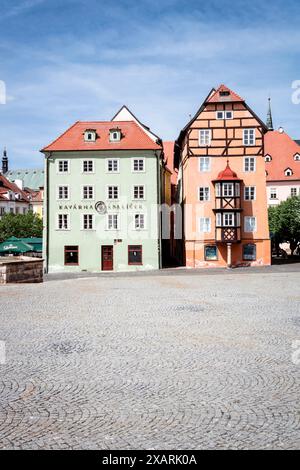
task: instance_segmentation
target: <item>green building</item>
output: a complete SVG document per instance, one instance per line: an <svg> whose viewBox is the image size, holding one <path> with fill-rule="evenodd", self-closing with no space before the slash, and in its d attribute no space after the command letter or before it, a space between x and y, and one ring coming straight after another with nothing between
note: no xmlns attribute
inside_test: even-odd
<svg viewBox="0 0 300 470"><path fill-rule="evenodd" d="M110 122L77 122L56 140L42 150L45 156L45 193L44 214L45 218L44 251L47 272L67 271L72 272L84 271L95 272L111 270L116 271L127 271L157 269L161 267L161 233L159 208L161 203L164 168L162 142L124 106Z"/></svg>

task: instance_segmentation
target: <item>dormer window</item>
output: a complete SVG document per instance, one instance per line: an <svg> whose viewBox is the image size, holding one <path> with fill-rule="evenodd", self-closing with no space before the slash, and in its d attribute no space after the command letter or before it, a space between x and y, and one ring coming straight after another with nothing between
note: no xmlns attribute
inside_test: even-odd
<svg viewBox="0 0 300 470"><path fill-rule="evenodd" d="M84 134L84 140L87 142L95 142L96 140L97 135L96 134L96 130L91 129L87 129Z"/></svg>
<svg viewBox="0 0 300 470"><path fill-rule="evenodd" d="M287 168L284 173L285 173L285 176L292 176L293 174L293 173L292 169L288 168Z"/></svg>
<svg viewBox="0 0 300 470"><path fill-rule="evenodd" d="M297 152L294 156L294 160L296 161L300 161L300 154L298 153Z"/></svg>
<svg viewBox="0 0 300 470"><path fill-rule="evenodd" d="M113 142L117 142L121 140L121 130L119 129L111 129L110 132L110 141Z"/></svg>
<svg viewBox="0 0 300 470"><path fill-rule="evenodd" d="M225 96L230 96L230 92L228 91L221 91L220 90L219 95L224 97Z"/></svg>
<svg viewBox="0 0 300 470"><path fill-rule="evenodd" d="M270 155L266 155L265 158L265 162L271 162L272 158Z"/></svg>

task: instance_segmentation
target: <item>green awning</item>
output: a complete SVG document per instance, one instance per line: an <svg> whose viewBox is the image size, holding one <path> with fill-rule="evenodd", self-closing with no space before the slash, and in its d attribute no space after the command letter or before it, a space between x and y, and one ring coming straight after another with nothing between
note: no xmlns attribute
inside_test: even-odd
<svg viewBox="0 0 300 470"><path fill-rule="evenodd" d="M19 239L15 237L12 237L2 243L0 243L0 253L16 254L29 252L34 251L34 250L33 246L27 243L26 243Z"/></svg>

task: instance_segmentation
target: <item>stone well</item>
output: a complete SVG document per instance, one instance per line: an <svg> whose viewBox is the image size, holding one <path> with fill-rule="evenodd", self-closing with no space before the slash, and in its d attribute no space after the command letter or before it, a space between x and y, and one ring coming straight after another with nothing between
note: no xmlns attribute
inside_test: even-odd
<svg viewBox="0 0 300 470"><path fill-rule="evenodd" d="M16 257L0 257L0 284L15 283L38 283L43 282L43 259L23 256Z"/></svg>

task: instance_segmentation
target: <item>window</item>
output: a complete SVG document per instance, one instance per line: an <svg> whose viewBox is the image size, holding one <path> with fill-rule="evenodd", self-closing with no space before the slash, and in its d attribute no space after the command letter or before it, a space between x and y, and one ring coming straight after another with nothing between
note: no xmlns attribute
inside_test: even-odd
<svg viewBox="0 0 300 470"><path fill-rule="evenodd" d="M216 119L220 120L221 119L233 119L233 111L217 111L216 114Z"/></svg>
<svg viewBox="0 0 300 470"><path fill-rule="evenodd" d="M217 197L220 197L221 195L221 187L220 183L216 183L215 186L215 192Z"/></svg>
<svg viewBox="0 0 300 470"><path fill-rule="evenodd" d="M121 140L121 131L118 129L111 129L110 132L110 141L112 142L116 142Z"/></svg>
<svg viewBox="0 0 300 470"><path fill-rule="evenodd" d="M83 199L94 199L94 187L92 186L83 186Z"/></svg>
<svg viewBox="0 0 300 470"><path fill-rule="evenodd" d="M211 130L207 129L203 129L199 131L199 145L202 146L209 146L211 143Z"/></svg>
<svg viewBox="0 0 300 470"><path fill-rule="evenodd" d="M23 214L26 214L27 213L27 209L25 208L23 208Z"/></svg>
<svg viewBox="0 0 300 470"><path fill-rule="evenodd" d="M246 146L251 146L255 145L255 129L244 129L243 132L243 144Z"/></svg>
<svg viewBox="0 0 300 470"><path fill-rule="evenodd" d="M211 223L210 218L204 217L200 217L199 222L199 231L203 233L209 233L211 230Z"/></svg>
<svg viewBox="0 0 300 470"><path fill-rule="evenodd" d="M256 230L256 217L250 216L246 216L244 219L244 231L247 232L255 232Z"/></svg>
<svg viewBox="0 0 300 470"><path fill-rule="evenodd" d="M272 159L273 158L269 155L266 155L265 158L265 162L270 162Z"/></svg>
<svg viewBox="0 0 300 470"><path fill-rule="evenodd" d="M134 218L135 224L135 228L136 230L140 230L145 228L145 215L143 214L135 214Z"/></svg>
<svg viewBox="0 0 300 470"><path fill-rule="evenodd" d="M131 265L142 265L142 245L129 245L128 248L128 264Z"/></svg>
<svg viewBox="0 0 300 470"><path fill-rule="evenodd" d="M132 171L135 172L144 172L145 170L145 160L142 158L138 158L140 159L133 159L132 162Z"/></svg>
<svg viewBox="0 0 300 470"><path fill-rule="evenodd" d="M226 197L234 196L234 187L233 183L223 183L223 196Z"/></svg>
<svg viewBox="0 0 300 470"><path fill-rule="evenodd" d="M86 130L84 134L84 140L87 142L95 142L96 140L96 131L94 130Z"/></svg>
<svg viewBox="0 0 300 470"><path fill-rule="evenodd" d="M145 194L144 187L145 186L134 186L133 191L133 199L144 199Z"/></svg>
<svg viewBox="0 0 300 470"><path fill-rule="evenodd" d="M199 200L202 201L209 201L210 199L210 188L208 187L200 187L199 190Z"/></svg>
<svg viewBox="0 0 300 470"><path fill-rule="evenodd" d="M3 216L6 212L5 207L0 207L0 216Z"/></svg>
<svg viewBox="0 0 300 470"><path fill-rule="evenodd" d="M270 199L277 199L277 188L270 188Z"/></svg>
<svg viewBox="0 0 300 470"><path fill-rule="evenodd" d="M293 171L289 168L288 167L285 171L285 176L292 176L293 175Z"/></svg>
<svg viewBox="0 0 300 470"><path fill-rule="evenodd" d="M247 172L255 172L256 170L256 162L255 157L245 157L244 160L244 171Z"/></svg>
<svg viewBox="0 0 300 470"><path fill-rule="evenodd" d="M244 200L246 201L255 200L256 196L256 187L254 186L246 186L244 189Z"/></svg>
<svg viewBox="0 0 300 470"><path fill-rule="evenodd" d="M117 186L108 186L107 189L107 198L113 200L117 200L119 197L119 187Z"/></svg>
<svg viewBox="0 0 300 470"><path fill-rule="evenodd" d="M297 196L297 188L291 188L291 197L293 197Z"/></svg>
<svg viewBox="0 0 300 470"><path fill-rule="evenodd" d="M93 160L84 160L83 163L83 173L93 173L94 171L94 164Z"/></svg>
<svg viewBox="0 0 300 470"><path fill-rule="evenodd" d="M94 228L94 218L93 214L83 214L83 218L82 225L83 230L93 230Z"/></svg>
<svg viewBox="0 0 300 470"><path fill-rule="evenodd" d="M256 245L254 244L247 244L243 246L243 259L246 260L256 260Z"/></svg>
<svg viewBox="0 0 300 470"><path fill-rule="evenodd" d="M300 161L300 154L298 153L297 152L294 156L294 160L296 161Z"/></svg>
<svg viewBox="0 0 300 470"><path fill-rule="evenodd" d="M223 226L226 227L233 227L235 225L234 222L234 214L232 213L224 213L223 216Z"/></svg>
<svg viewBox="0 0 300 470"><path fill-rule="evenodd" d="M110 230L118 230L119 228L119 214L107 214L107 229Z"/></svg>
<svg viewBox="0 0 300 470"><path fill-rule="evenodd" d="M65 199L65 200L69 199L69 187L67 186L58 186L58 199L61 200Z"/></svg>
<svg viewBox="0 0 300 470"><path fill-rule="evenodd" d="M204 247L204 259L212 261L212 260L216 260L218 259L217 252L217 248L215 245L209 246L211 245L208 245Z"/></svg>
<svg viewBox="0 0 300 470"><path fill-rule="evenodd" d="M119 171L119 159L108 159L107 162L107 171L109 172L118 173Z"/></svg>
<svg viewBox="0 0 300 470"><path fill-rule="evenodd" d="M58 230L69 230L69 214L58 214L57 225Z"/></svg>
<svg viewBox="0 0 300 470"><path fill-rule="evenodd" d="M209 172L210 170L210 157L200 157L199 161L200 163L200 172Z"/></svg>
<svg viewBox="0 0 300 470"><path fill-rule="evenodd" d="M221 213L217 213L216 216L216 225L217 227L221 227L222 225L222 215Z"/></svg>
<svg viewBox="0 0 300 470"><path fill-rule="evenodd" d="M222 90L224 91L220 91L219 94L219 95L223 97L228 96L230 96L230 92L227 90Z"/></svg>
<svg viewBox="0 0 300 470"><path fill-rule="evenodd" d="M64 249L64 253L65 265L78 265L79 263L79 247L77 246L65 246Z"/></svg>
<svg viewBox="0 0 300 470"><path fill-rule="evenodd" d="M69 161L67 160L59 160L58 163L58 172L61 173L68 173L69 171Z"/></svg>

